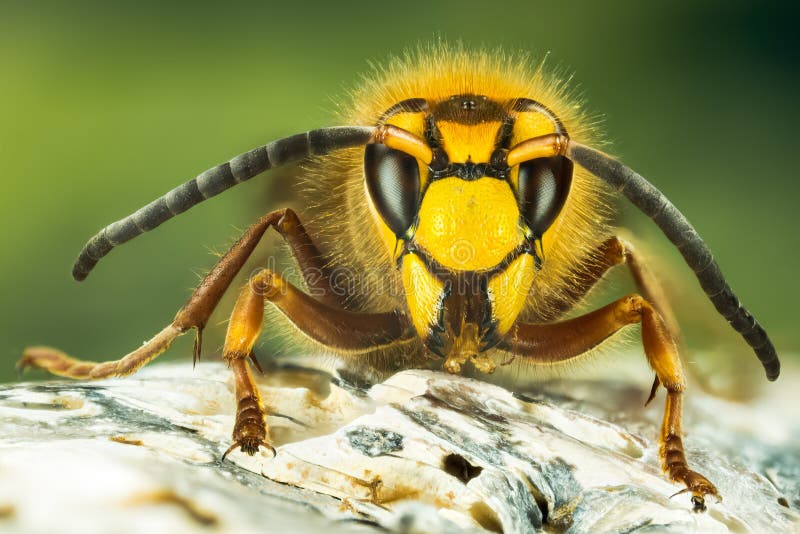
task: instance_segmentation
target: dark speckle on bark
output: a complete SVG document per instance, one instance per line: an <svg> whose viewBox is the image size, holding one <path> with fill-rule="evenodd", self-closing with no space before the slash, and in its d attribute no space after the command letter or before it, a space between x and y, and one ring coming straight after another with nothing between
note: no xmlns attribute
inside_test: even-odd
<svg viewBox="0 0 800 534"><path fill-rule="evenodd" d="M403 436L395 432L383 429L375 429L362 426L349 430L346 434L351 447L370 457L376 457L399 451L403 449Z"/></svg>

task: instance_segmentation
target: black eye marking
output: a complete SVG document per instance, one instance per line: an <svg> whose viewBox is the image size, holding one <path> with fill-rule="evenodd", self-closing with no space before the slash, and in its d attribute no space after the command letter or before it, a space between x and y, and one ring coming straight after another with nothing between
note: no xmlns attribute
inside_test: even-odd
<svg viewBox="0 0 800 534"><path fill-rule="evenodd" d="M389 148L381 144L370 144L366 146L364 162L365 176L368 192L379 214L398 239L406 237L417 217L419 209L421 184L418 164L415 158L403 152Z"/></svg>
<svg viewBox="0 0 800 534"><path fill-rule="evenodd" d="M404 100L395 104L386 110L380 117L378 121L381 124L393 116L405 112L409 113L428 112L428 104L426 100L422 98L412 98L410 99Z"/></svg>
<svg viewBox="0 0 800 534"><path fill-rule="evenodd" d="M518 112L538 112L550 118L554 125L557 133L567 135L567 132L560 118L553 113L548 107L541 103L527 98L519 98L514 103L512 109Z"/></svg>
<svg viewBox="0 0 800 534"><path fill-rule="evenodd" d="M563 156L535 159L521 163L519 167L517 197L521 215L525 223L530 230L534 241L539 240L547 229L551 226L563 207L570 189L572 179L573 165L571 161Z"/></svg>

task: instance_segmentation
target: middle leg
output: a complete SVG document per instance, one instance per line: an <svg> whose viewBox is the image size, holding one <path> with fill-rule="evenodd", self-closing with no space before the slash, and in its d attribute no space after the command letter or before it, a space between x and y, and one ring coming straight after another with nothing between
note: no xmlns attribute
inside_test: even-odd
<svg viewBox="0 0 800 534"><path fill-rule="evenodd" d="M325 261L293 210L287 208L271 212L262 217L246 231L208 273L176 315L173 322L144 344L120 359L101 362L80 360L50 347L28 347L16 367L21 371L27 367L42 368L53 374L78 379L98 379L132 374L166 350L176 338L194 328L197 334L194 351L195 361L200 357L202 332L211 314L230 285L269 228L275 228L288 244L301 269L307 286L320 300L333 307L344 306L344 296L332 288Z"/></svg>
<svg viewBox="0 0 800 534"><path fill-rule="evenodd" d="M644 262L631 243L616 236L609 238L600 245L595 252L596 261L591 264L585 271L579 273L575 284L565 289L561 299L555 306L557 317L571 309L574 303L582 299L610 269L623 264L627 267L636 285L636 291L655 307L666 323L673 337L677 338L679 330L672 310L659 282Z"/></svg>
<svg viewBox="0 0 800 534"><path fill-rule="evenodd" d="M563 291L560 301L556 303L554 316L548 319L556 319L573 307L574 303L582 299L610 269L625 264L633 279L637 290L655 309L661 317L673 340L681 344L680 331L673 311L660 283L644 262L631 243L616 236L612 236L602 243L595 251L595 261L584 271L579 273L575 283ZM654 398L661 382L656 374L649 396L644 405L648 405Z"/></svg>

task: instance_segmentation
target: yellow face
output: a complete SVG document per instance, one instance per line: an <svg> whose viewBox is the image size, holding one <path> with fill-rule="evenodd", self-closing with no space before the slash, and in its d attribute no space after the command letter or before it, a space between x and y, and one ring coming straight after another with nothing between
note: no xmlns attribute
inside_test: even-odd
<svg viewBox="0 0 800 534"><path fill-rule="evenodd" d="M499 264L502 260L523 243L524 235L519 223L519 212L516 199L508 183L492 178L485 177L472 181L467 181L454 177L448 177L430 184L421 202L418 225L412 241L440 264L453 271L479 271L491 269Z"/></svg>
<svg viewBox="0 0 800 534"><path fill-rule="evenodd" d="M500 172L493 162L493 155L527 139L561 131L561 124L544 107L513 102L494 102L480 95L454 95L441 101L423 101L419 98L388 113L384 123L404 129L424 140L436 155L433 162L409 161L412 156L394 154L397 160L382 167L374 162L370 167L374 183L367 188L371 212L390 255L399 263L409 312L417 332L435 352L451 354L464 347L477 352L492 344L490 338L505 334L513 325L524 306L533 282L546 231L534 232L529 214L536 212L521 197L533 182L526 176L524 185L520 185L520 165ZM416 197L413 202L402 203L397 190ZM392 173L401 174L400 186Z"/></svg>

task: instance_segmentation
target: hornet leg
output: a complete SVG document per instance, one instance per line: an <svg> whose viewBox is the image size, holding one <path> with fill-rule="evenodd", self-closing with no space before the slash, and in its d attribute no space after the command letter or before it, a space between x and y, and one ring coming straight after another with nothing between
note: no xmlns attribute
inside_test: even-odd
<svg viewBox="0 0 800 534"><path fill-rule="evenodd" d="M531 361L541 363L554 363L570 360L595 347L626 326L638 323L642 324L642 340L647 359L657 378L667 391L665 411L660 437L660 457L663 469L667 472L671 480L684 484L687 492L691 492L696 511L705 509L705 495L719 496L715 486L702 475L689 469L682 444L682 396L686 385L677 347L664 321L653 305L641 296L635 294L623 298L593 312L570 320L548 324L516 324L497 346Z"/></svg>
<svg viewBox="0 0 800 534"><path fill-rule="evenodd" d="M324 269L324 260L303 227L295 213L290 209L282 209L270 213L262 217L246 231L205 277L176 316L173 322L140 347L118 360L99 362L84 361L71 357L56 349L40 346L27 348L17 366L20 371L28 367L40 368L56 375L78 379L98 379L132 374L166 350L176 338L193 328L198 331L193 356L198 360L201 349L201 337L202 331L221 298L252 253L268 228L273 227L286 239L305 276L308 286L325 302L331 305L341 305L341 297L330 288L330 279Z"/></svg>
<svg viewBox="0 0 800 534"><path fill-rule="evenodd" d="M331 307L299 290L271 270L265 269L256 273L241 290L228 326L223 355L234 373L237 403L237 413L233 433L233 443L223 456L238 448L252 456L262 445L274 450L268 441L268 430L262 403L248 366L247 360L262 329L265 302L272 302L299 330L312 339L328 347L347 352L372 351L376 346L385 345L414 337L415 333L406 317L398 313L357 313Z"/></svg>

